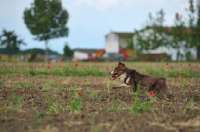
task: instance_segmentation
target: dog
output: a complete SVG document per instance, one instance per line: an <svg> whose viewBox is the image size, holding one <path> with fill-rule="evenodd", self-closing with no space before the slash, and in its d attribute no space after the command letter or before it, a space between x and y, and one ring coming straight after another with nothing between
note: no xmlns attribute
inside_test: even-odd
<svg viewBox="0 0 200 132"><path fill-rule="evenodd" d="M127 86L131 88L133 92L136 92L137 90L138 85L140 85L140 88L143 89L147 88L147 91L153 91L154 94L161 99L168 101L167 95L170 94L170 91L167 83L165 78L161 78L148 75L145 75L138 72L134 69L131 69L125 66L127 65L123 64L125 63L119 62L117 66L115 66L109 74L111 75L113 80L114 80L117 78L118 78L124 82L125 86ZM123 84L120 86L124 86Z"/></svg>

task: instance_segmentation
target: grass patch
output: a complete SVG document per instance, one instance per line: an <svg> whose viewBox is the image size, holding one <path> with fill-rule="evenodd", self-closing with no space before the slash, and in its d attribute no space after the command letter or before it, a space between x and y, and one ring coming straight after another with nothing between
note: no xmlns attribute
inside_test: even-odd
<svg viewBox="0 0 200 132"><path fill-rule="evenodd" d="M131 107L129 111L130 114L135 115L140 115L141 112L142 114L142 112L150 110L150 109L149 105L150 107L150 102L144 102L140 100L141 91L139 86L138 86L135 98L134 103Z"/></svg>

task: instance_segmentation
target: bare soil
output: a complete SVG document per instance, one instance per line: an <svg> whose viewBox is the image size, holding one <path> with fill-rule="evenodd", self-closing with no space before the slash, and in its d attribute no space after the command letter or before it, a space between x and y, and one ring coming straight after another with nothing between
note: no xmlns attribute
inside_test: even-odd
<svg viewBox="0 0 200 132"><path fill-rule="evenodd" d="M112 86L116 85L119 81L113 81L108 77L94 77L90 76L86 77L70 77L48 76L28 76L21 74L14 74L12 75L0 76L0 123L0 131L5 132L65 132L69 131L78 132L119 132L123 131L130 132L136 131L139 132L155 132L159 131L166 132L200 132L200 79L196 79L192 78L188 79L180 79L168 78L168 81L174 96L169 102L163 101L156 99L155 101L151 102L148 110L144 111L137 115L130 114L130 108L134 103L136 93L130 93L128 88L112 88ZM80 112L70 110L69 108L71 96L79 91L82 91L83 106ZM142 93L139 99L143 102L147 102L151 100L147 93ZM56 113L51 113L51 108L56 105L63 106L62 110ZM20 107L19 97L23 99ZM54 84L47 85L52 82ZM95 93L92 96L91 93Z"/></svg>

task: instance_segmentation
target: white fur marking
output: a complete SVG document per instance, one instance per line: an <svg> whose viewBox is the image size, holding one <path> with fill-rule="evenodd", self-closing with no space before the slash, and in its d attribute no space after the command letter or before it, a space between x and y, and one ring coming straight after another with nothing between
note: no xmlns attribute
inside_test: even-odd
<svg viewBox="0 0 200 132"><path fill-rule="evenodd" d="M111 70L110 74L114 74L114 71L116 67L114 67L112 71Z"/></svg>
<svg viewBox="0 0 200 132"><path fill-rule="evenodd" d="M130 79L130 76L126 81L125 83L129 83Z"/></svg>
<svg viewBox="0 0 200 132"><path fill-rule="evenodd" d="M131 87L127 85L123 83L124 84L120 84L116 86L118 87Z"/></svg>
<svg viewBox="0 0 200 132"><path fill-rule="evenodd" d="M122 73L124 74L121 74L119 78L120 78L120 80L124 81L125 77L126 77L126 73Z"/></svg>

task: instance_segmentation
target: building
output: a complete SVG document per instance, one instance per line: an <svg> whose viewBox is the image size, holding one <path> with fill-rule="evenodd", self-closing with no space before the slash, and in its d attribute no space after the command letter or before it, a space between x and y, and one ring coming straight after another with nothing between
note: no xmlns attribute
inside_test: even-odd
<svg viewBox="0 0 200 132"><path fill-rule="evenodd" d="M120 48L126 48L128 46L128 42L132 42L133 37L133 33L119 32L111 32L105 36L105 49L106 53L118 53L120 52Z"/></svg>
<svg viewBox="0 0 200 132"><path fill-rule="evenodd" d="M105 49L106 53L116 53L123 54L122 50L127 48L128 47L134 47L135 52L131 51L133 56L138 56L134 53L137 51L139 51L138 48L137 36L136 33L126 32L111 32L107 34L105 38ZM178 58L177 55L178 50L174 48L165 46L160 46L160 47L154 50L144 50L139 52L138 54L152 54L155 56L156 54L160 55L162 54L166 54L169 56L171 56L171 60L186 60L186 53L184 48L182 47L179 48L179 53L182 54L182 57ZM155 31L153 27L148 27L150 28L141 29L143 30L138 31L138 33L143 39L151 37L153 36L151 36L154 32ZM163 32L162 35L164 35L168 40L172 40L172 27L162 27ZM196 59L197 57L196 49L194 48L189 48L186 50L190 52L193 59ZM184 32L189 32L191 31L187 28L185 28ZM182 41L181 40L180 45L185 43L186 42ZM160 33L159 35L158 33L158 39L159 37ZM124 56L126 56L125 54ZM131 45L132 43L132 46Z"/></svg>
<svg viewBox="0 0 200 132"><path fill-rule="evenodd" d="M147 50L139 51L143 54L159 54L166 53L166 54L171 56L171 60L175 61L180 60L186 60L186 56L187 52L190 52L191 54L192 59L194 59L194 61L197 57L197 54L195 46L194 48L189 48L185 49L184 46L187 43L183 40L179 42L178 41L179 48L174 48L171 46L167 44L166 45L168 46L160 46L159 48L152 50ZM173 41L174 43L172 34L173 32L173 28L171 27L161 27L163 28L157 27L148 27L139 31L138 32L139 36L142 36L142 39L145 40L145 39L147 40L154 37L153 35L156 34L157 39L164 37L167 41L173 43ZM133 40L133 46L136 51L138 47L137 35L134 35ZM187 33L191 33L191 32L190 28L183 28L182 32ZM162 31L159 33L156 31L158 30ZM182 55L179 55L178 57L178 53ZM163 45L161 42L160 45ZM150 45L150 42L149 43Z"/></svg>
<svg viewBox="0 0 200 132"><path fill-rule="evenodd" d="M132 47L133 37L134 34L133 33L121 32L111 32L105 36L105 51L111 59L112 58L121 58L121 57L126 60L130 59L134 57L134 59L137 55L136 54L130 46Z"/></svg>
<svg viewBox="0 0 200 132"><path fill-rule="evenodd" d="M93 59L95 57L97 50L95 49L74 49L74 59L77 60L86 60Z"/></svg>

